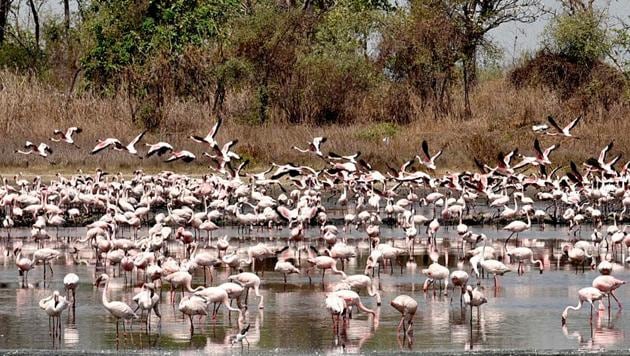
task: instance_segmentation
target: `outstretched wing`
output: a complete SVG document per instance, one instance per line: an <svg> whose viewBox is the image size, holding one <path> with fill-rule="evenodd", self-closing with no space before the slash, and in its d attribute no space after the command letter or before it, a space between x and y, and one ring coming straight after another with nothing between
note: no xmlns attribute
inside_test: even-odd
<svg viewBox="0 0 630 356"><path fill-rule="evenodd" d="M429 160L431 158L429 154L429 150L427 141L425 140L423 140L422 145L422 150L424 154L426 159Z"/></svg>
<svg viewBox="0 0 630 356"><path fill-rule="evenodd" d="M548 116L547 119L550 124L558 131L561 133L563 132L562 128L557 124L555 120L552 116Z"/></svg>
<svg viewBox="0 0 630 356"><path fill-rule="evenodd" d="M131 141L129 145L131 146L135 146L142 138L145 134L146 134L147 130L145 130L138 135Z"/></svg>

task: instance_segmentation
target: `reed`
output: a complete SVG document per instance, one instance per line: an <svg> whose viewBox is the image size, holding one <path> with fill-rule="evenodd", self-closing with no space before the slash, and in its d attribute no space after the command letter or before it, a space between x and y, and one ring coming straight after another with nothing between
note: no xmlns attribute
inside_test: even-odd
<svg viewBox="0 0 630 356"><path fill-rule="evenodd" d="M432 111L422 107L415 97L410 97L414 120L404 125L388 122L378 99L366 98L353 109L365 114L366 119L352 124L317 126L306 124L289 124L277 110L272 110L271 119L261 125L248 124L239 114L250 99L239 93L226 97L226 118L219 134L219 143L235 138L240 141L234 150L250 161L250 169L265 168L270 162L308 164L321 168L326 166L322 160L290 149L294 145L304 147L313 137L322 135L329 138L322 150L343 153L361 151L364 159L381 169L387 164L397 166L419 153L422 139L428 140L432 150L444 149L444 155L437 161L441 171L473 169L473 156L488 161L492 166L498 152L519 148L522 153L531 154L534 136L530 126L544 121L547 115L555 115L562 124L581 113L569 110L553 93L540 89L514 89L504 77L483 81L473 95L474 110L472 118L464 120L457 114L435 117ZM107 152L94 156L88 153L99 138L116 137L125 143L143 129L131 120L131 105L124 91L105 97L87 92L69 97L66 92L44 84L35 79L5 71L0 73L0 131L4 138L0 150L0 165L5 174L21 171L33 173L68 172L78 169L89 170L99 167L112 171L132 171L140 167L150 172L168 169L201 173L207 171L208 161L202 155L204 147L188 139L189 134L206 134L214 122L207 104L192 101L168 100L164 108L164 119L159 129L146 135L141 145L162 140L169 142L178 149L189 149L199 157L194 164L165 164L159 158L139 159L122 152ZM590 156L596 156L601 148L611 140L616 140L612 154L622 153L630 160L630 139L626 133L630 132L629 103L620 103L606 110L594 107L581 114L585 116L574 132L580 139L570 140L553 137L541 137L543 147L559 142L561 147L550 156L555 163L566 166L570 160L581 162ZM49 160L34 156L23 156L13 152L27 141L48 142L54 128L64 128L76 125L85 129L77 138L78 149L62 143L50 143L54 151ZM453 98L455 109L461 107L461 97L457 93Z"/></svg>

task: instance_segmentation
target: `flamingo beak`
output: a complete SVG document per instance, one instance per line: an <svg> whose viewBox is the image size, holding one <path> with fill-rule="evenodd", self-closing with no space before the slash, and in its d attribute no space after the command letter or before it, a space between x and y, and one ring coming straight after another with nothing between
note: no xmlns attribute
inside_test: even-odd
<svg viewBox="0 0 630 356"><path fill-rule="evenodd" d="M562 324L562 326L565 326L566 324L566 319L564 316L561 318Z"/></svg>

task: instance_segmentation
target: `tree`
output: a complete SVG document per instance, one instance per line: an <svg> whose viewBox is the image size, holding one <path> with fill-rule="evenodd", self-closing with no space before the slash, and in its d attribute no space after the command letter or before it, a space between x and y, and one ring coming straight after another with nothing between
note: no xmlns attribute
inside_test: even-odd
<svg viewBox="0 0 630 356"><path fill-rule="evenodd" d="M487 36L488 32L506 23L513 22L527 23L535 21L536 16L541 8L541 0L436 0L443 6L445 11L459 28L462 34L463 41L462 48L462 62L465 109L465 115L469 117L471 113L470 102L470 94L477 81L477 59L479 48L487 44Z"/></svg>
<svg viewBox="0 0 630 356"><path fill-rule="evenodd" d="M11 4L11 0L0 0L0 45L1 47L3 43L5 38L7 25L8 16Z"/></svg>

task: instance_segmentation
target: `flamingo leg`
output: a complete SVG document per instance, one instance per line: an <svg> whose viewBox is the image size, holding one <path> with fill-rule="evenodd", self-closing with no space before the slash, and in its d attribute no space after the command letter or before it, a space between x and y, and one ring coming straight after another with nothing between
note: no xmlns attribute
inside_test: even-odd
<svg viewBox="0 0 630 356"><path fill-rule="evenodd" d="M616 302L617 302L619 309L623 309L623 306L622 305L614 293L614 291L611 291L610 293Z"/></svg>

